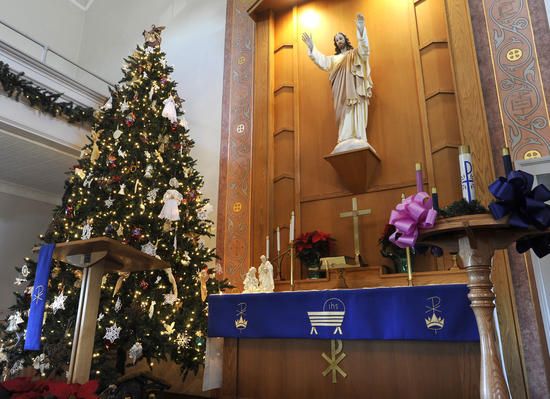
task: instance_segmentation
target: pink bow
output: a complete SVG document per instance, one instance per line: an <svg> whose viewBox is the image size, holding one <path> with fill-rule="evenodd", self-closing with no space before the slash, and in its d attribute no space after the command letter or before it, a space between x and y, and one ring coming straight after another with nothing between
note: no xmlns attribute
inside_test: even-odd
<svg viewBox="0 0 550 399"><path fill-rule="evenodd" d="M414 246L419 233L419 229L424 229L433 228L438 213L432 207L432 200L429 194L425 192L420 192L408 197L395 207L397 208L391 212L389 223L395 226L396 232L390 238L391 241L401 248L412 247Z"/></svg>

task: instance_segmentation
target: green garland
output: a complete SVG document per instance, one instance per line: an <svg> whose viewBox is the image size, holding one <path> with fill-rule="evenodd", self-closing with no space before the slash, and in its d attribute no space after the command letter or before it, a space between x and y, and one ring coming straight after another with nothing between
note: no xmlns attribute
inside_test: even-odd
<svg viewBox="0 0 550 399"><path fill-rule="evenodd" d="M13 97L17 102L22 94L29 102L30 106L38 109L43 112L51 115L55 117L61 116L67 118L69 123L80 123L84 122L92 124L94 119L93 114L94 110L90 107L84 107L69 101L57 101L64 93L55 93L38 86L31 81L24 78L24 72L16 73L11 71L8 64L0 61L0 83L8 97Z"/></svg>
<svg viewBox="0 0 550 399"><path fill-rule="evenodd" d="M480 214L487 213L488 211L479 201L475 200L468 202L463 199L454 202L448 206L439 210L438 215L443 218L447 218L452 217L465 215Z"/></svg>

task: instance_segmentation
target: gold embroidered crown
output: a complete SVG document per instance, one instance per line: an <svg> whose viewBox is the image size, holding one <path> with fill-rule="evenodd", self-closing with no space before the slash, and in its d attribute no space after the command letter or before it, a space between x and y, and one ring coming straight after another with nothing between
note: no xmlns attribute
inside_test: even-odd
<svg viewBox="0 0 550 399"><path fill-rule="evenodd" d="M241 315L239 319L235 320L235 324L236 328L241 329L243 329L247 327L247 325L248 321L244 319L242 315Z"/></svg>
<svg viewBox="0 0 550 399"><path fill-rule="evenodd" d="M445 321L443 318L439 317L433 311L431 318L429 318L425 319L426 324L427 328L432 329L442 329L444 326Z"/></svg>

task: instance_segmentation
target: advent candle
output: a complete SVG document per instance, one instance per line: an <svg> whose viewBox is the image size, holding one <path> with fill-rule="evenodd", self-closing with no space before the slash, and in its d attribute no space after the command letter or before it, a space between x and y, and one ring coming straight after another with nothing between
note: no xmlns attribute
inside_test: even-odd
<svg viewBox="0 0 550 399"><path fill-rule="evenodd" d="M468 145L463 145L459 147L459 162L461 178L462 194L465 201L470 202L476 199L475 192L473 176L473 171L472 160L470 152L470 149Z"/></svg>
<svg viewBox="0 0 550 399"><path fill-rule="evenodd" d="M509 173L513 171L513 168L510 153L508 147L504 147L503 149L502 147L502 153L504 166L505 172L505 176L508 176Z"/></svg>
<svg viewBox="0 0 550 399"><path fill-rule="evenodd" d="M266 253L265 255L267 259L269 259L269 255L270 245L269 235L267 235L266 238Z"/></svg>
<svg viewBox="0 0 550 399"><path fill-rule="evenodd" d="M276 231L276 238L277 248L277 252L280 252L280 230L279 226L277 226Z"/></svg>
<svg viewBox="0 0 550 399"><path fill-rule="evenodd" d="M434 210L439 211L439 207L438 196L436 187L432 187L432 206Z"/></svg>
<svg viewBox="0 0 550 399"><path fill-rule="evenodd" d="M422 192L423 190L423 182L422 167L421 163L416 163L415 167L416 169L416 182L417 192Z"/></svg>
<svg viewBox="0 0 550 399"><path fill-rule="evenodd" d="M294 240L294 231L295 227L294 226L295 220L294 211L292 211L291 214L290 224L289 237L289 242L293 242Z"/></svg>

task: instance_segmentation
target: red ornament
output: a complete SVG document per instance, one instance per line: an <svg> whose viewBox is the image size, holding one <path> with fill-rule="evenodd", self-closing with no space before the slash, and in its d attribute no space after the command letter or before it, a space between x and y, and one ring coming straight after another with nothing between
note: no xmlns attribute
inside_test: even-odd
<svg viewBox="0 0 550 399"><path fill-rule="evenodd" d="M118 183L120 182L122 177L120 175L116 175L111 177L111 183Z"/></svg>
<svg viewBox="0 0 550 399"><path fill-rule="evenodd" d="M130 127L135 123L136 117L134 113L135 112L131 112L131 113L127 115L125 119L125 124L126 122L127 127Z"/></svg>
<svg viewBox="0 0 550 399"><path fill-rule="evenodd" d="M174 131L176 131L178 127L178 124L177 123L173 123L171 126L171 130Z"/></svg>
<svg viewBox="0 0 550 399"><path fill-rule="evenodd" d="M146 290L149 286L148 282L144 280L141 280L140 285L140 287L144 290Z"/></svg>
<svg viewBox="0 0 550 399"><path fill-rule="evenodd" d="M72 205L68 205L66 208L65 213L67 218L72 218L74 215L74 207Z"/></svg>
<svg viewBox="0 0 550 399"><path fill-rule="evenodd" d="M174 149L179 150L182 146L182 144L178 142L173 144Z"/></svg>
<svg viewBox="0 0 550 399"><path fill-rule="evenodd" d="M131 229L131 234L132 238L136 240L140 240L142 236L142 229L138 227Z"/></svg>
<svg viewBox="0 0 550 399"><path fill-rule="evenodd" d="M116 167L116 159L117 159L115 155L114 154L110 154L108 157L107 162L107 166L112 169Z"/></svg>

